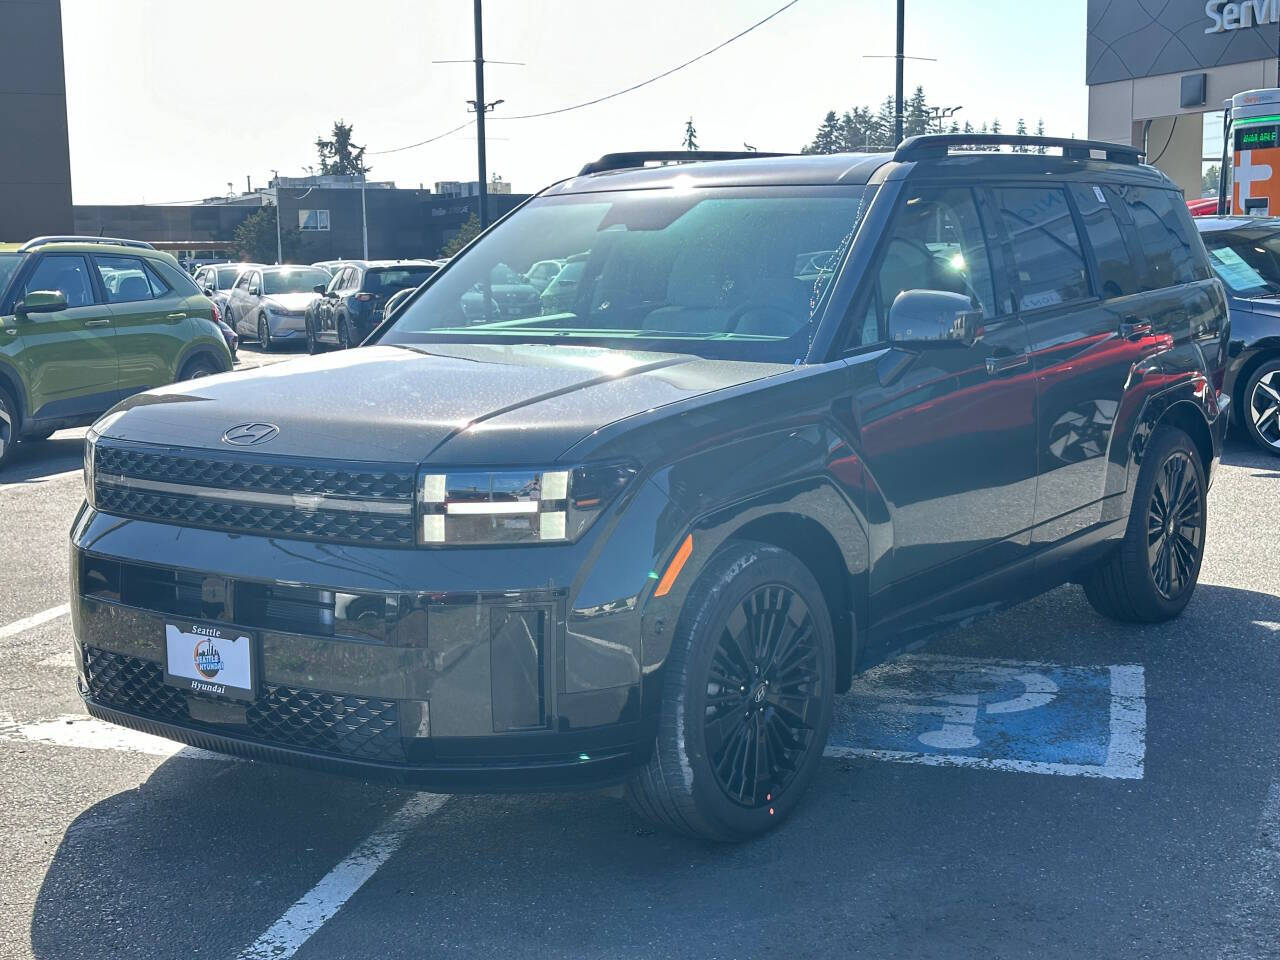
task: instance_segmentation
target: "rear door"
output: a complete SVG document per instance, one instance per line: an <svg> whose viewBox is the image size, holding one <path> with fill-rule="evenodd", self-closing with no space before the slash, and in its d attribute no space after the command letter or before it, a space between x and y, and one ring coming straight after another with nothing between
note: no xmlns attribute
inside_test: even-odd
<svg viewBox="0 0 1280 960"><path fill-rule="evenodd" d="M50 313L31 314L17 325L23 348L17 357L29 390L29 416L46 419L83 417L101 412L118 400L117 359L113 341L115 334L110 313L94 286L89 261L83 254L50 254L41 254L2 306L12 316L15 306L28 292L58 290L66 296L68 309Z"/></svg>
<svg viewBox="0 0 1280 960"><path fill-rule="evenodd" d="M171 287L143 257L95 254L92 258L108 300L116 333L114 342L118 360L120 389L126 392L133 393L171 382L174 375L171 358L176 357L188 338L188 315L184 307L185 297Z"/></svg>
<svg viewBox="0 0 1280 960"><path fill-rule="evenodd" d="M885 514L893 539L885 557L872 565L871 620L894 633L987 601L957 587L1028 557L1036 480L1035 392L1026 335L1019 318L999 303L987 221L980 215L975 192L966 186L907 186L865 290L861 291L847 326L855 354L849 358L854 412L870 484L868 512ZM898 347L886 342L887 319L896 296L913 288L965 294L983 317L983 334L972 346L954 342ZM871 346L889 348L888 353L866 350Z"/></svg>
<svg viewBox="0 0 1280 960"><path fill-rule="evenodd" d="M1104 497L1124 491L1124 468L1108 480L1113 429L1133 365L1150 347L1127 317L1142 311L1133 251L1102 187L1092 183L1056 183L997 187L990 192L1007 243L1012 297L1030 337L1040 409L1037 442L1040 481L1037 490L1035 543L1053 543L1093 526L1103 519Z"/></svg>

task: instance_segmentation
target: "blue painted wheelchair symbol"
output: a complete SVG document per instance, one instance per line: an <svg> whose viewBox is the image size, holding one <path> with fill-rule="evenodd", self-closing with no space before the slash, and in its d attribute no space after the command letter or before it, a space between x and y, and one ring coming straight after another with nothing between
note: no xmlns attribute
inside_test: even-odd
<svg viewBox="0 0 1280 960"><path fill-rule="evenodd" d="M887 663L856 679L852 693L838 703L826 754L938 765L979 767L1025 772L1121 778L1142 778L1145 749L1145 695L1143 671L1140 665L1082 666L916 654Z"/></svg>

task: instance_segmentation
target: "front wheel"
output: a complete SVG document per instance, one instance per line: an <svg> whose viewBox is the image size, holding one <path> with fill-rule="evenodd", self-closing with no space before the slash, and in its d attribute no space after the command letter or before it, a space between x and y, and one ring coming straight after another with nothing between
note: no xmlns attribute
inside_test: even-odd
<svg viewBox="0 0 1280 960"><path fill-rule="evenodd" d="M352 345L351 337L349 327L346 318L339 318L337 326L337 336L339 348L344 350L349 349Z"/></svg>
<svg viewBox="0 0 1280 960"><path fill-rule="evenodd" d="M1171 619L1183 611L1195 589L1202 562L1206 531L1206 479L1200 456L1190 437L1177 427L1161 426L1151 435L1139 473L1125 535L1115 552L1092 572L1083 584L1089 602L1101 614L1121 621L1153 623Z"/></svg>
<svg viewBox="0 0 1280 960"><path fill-rule="evenodd" d="M1272 455L1280 455L1280 358L1265 363L1253 373L1245 390L1245 403L1242 409L1244 426L1255 444Z"/></svg>
<svg viewBox="0 0 1280 960"><path fill-rule="evenodd" d="M822 592L809 570L795 556L770 545L734 541L708 564L684 604L666 665L658 736L650 763L626 786L629 803L641 817L665 829L703 839L734 841L758 835L777 825L793 811L819 765L831 720L834 699L835 661L833 629Z"/></svg>
<svg viewBox="0 0 1280 960"><path fill-rule="evenodd" d="M307 321L305 326L306 346L307 353L310 355L315 355L321 352L321 348L316 336L315 328L311 321Z"/></svg>
<svg viewBox="0 0 1280 960"><path fill-rule="evenodd" d="M0 467L2 467L11 456L17 439L18 416L16 403L4 388L0 388Z"/></svg>
<svg viewBox="0 0 1280 960"><path fill-rule="evenodd" d="M258 322L258 339L262 352L272 352L273 346L269 325L265 316L260 316Z"/></svg>

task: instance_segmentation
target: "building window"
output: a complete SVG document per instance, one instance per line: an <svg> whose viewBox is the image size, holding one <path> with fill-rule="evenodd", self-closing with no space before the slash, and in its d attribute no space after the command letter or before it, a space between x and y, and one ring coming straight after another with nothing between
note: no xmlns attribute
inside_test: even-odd
<svg viewBox="0 0 1280 960"><path fill-rule="evenodd" d="M1203 113L1202 152L1202 180L1200 197L1217 197L1219 188L1219 173L1222 160L1223 138L1223 110ZM1228 186L1228 197L1231 192Z"/></svg>
<svg viewBox="0 0 1280 960"><path fill-rule="evenodd" d="M326 209L298 209L299 229L305 231L330 231L330 212Z"/></svg>

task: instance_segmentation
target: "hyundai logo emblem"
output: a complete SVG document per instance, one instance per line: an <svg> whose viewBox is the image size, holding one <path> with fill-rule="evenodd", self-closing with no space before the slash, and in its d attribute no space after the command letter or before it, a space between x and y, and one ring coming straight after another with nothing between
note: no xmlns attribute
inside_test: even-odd
<svg viewBox="0 0 1280 960"><path fill-rule="evenodd" d="M273 424L262 422L248 422L236 425L228 429L221 438L224 443L242 446L257 445L273 439L279 432L279 428Z"/></svg>

